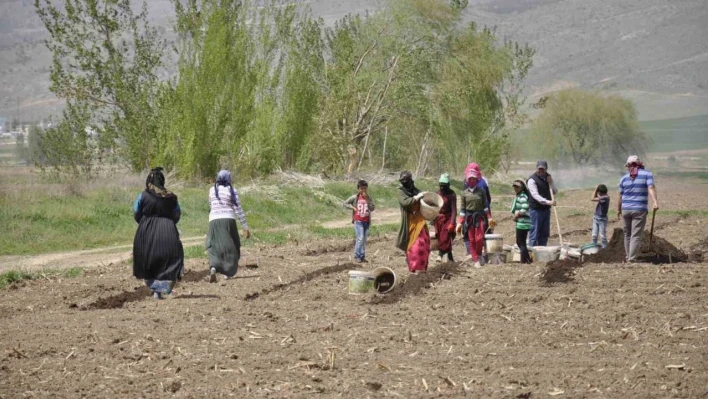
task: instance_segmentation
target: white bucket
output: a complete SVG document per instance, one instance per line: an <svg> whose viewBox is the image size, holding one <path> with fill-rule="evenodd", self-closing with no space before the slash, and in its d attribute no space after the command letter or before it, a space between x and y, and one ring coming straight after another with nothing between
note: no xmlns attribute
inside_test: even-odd
<svg viewBox="0 0 708 399"><path fill-rule="evenodd" d="M423 217L428 221L432 221L436 219L439 213L440 209L443 205L443 198L436 193L432 192L425 192L420 202L420 212Z"/></svg>
<svg viewBox="0 0 708 399"><path fill-rule="evenodd" d="M560 246L552 246L548 247L536 246L538 247L533 247L534 261L539 262L548 262L556 260L559 258L560 250Z"/></svg>
<svg viewBox="0 0 708 399"><path fill-rule="evenodd" d="M353 270L349 272L349 294L364 294L370 292L374 287L374 283L375 279L374 275L365 271L361 271Z"/></svg>
<svg viewBox="0 0 708 399"><path fill-rule="evenodd" d="M384 294L388 293L395 287L396 283L396 276L393 270L389 268L385 267L380 267L373 270L371 274L374 278L374 288L378 294Z"/></svg>
<svg viewBox="0 0 708 399"><path fill-rule="evenodd" d="M499 234L485 234L485 238L487 249L487 253L502 253L504 248L503 243L503 235Z"/></svg>

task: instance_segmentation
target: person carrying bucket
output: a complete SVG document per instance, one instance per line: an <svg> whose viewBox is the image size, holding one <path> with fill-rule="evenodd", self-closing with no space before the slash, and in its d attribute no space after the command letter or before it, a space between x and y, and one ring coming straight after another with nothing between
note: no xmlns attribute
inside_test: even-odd
<svg viewBox="0 0 708 399"><path fill-rule="evenodd" d="M421 191L416 188L410 171L405 171L400 174L399 181L401 185L398 190L397 197L399 202L401 213L401 226L398 234L396 246L406 253L406 259L409 271L414 274L427 271L430 252L430 237L426 221L420 212L420 202L424 195Z"/></svg>
<svg viewBox="0 0 708 399"><path fill-rule="evenodd" d="M435 230L438 241L438 254L437 261L440 262L444 261L444 257L447 257L447 261L454 262L452 251L452 243L455 237L455 226L457 215L457 198L456 194L450 187L450 177L448 173L443 173L439 179L439 190L437 194L443 198L443 205L440 210L437 218L434 222Z"/></svg>
<svg viewBox="0 0 708 399"><path fill-rule="evenodd" d="M465 260L474 260L474 267L481 268L480 259L484 245L484 237L485 233L489 227L489 222L491 215L486 204L486 194L484 190L477 186L482 177L479 172L473 168L468 168L465 174L465 182L467 187L461 194L461 216L456 230L467 237L469 245L469 257Z"/></svg>
<svg viewBox="0 0 708 399"><path fill-rule="evenodd" d="M365 255L365 247L370 225L370 214L375 208L374 201L368 193L368 182L364 180L358 180L357 187L358 192L347 199L344 203L344 207L352 210L352 223L354 224L356 239L354 251L355 261L359 263L366 262Z"/></svg>

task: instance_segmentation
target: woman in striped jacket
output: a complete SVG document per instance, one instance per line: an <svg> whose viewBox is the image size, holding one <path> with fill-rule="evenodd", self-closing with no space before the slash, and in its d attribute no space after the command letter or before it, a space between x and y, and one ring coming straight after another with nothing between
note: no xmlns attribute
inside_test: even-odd
<svg viewBox="0 0 708 399"><path fill-rule="evenodd" d="M517 180L513 183L513 187L516 194L511 207L511 212L516 223L516 243L520 250L520 258L521 263L526 264L532 263L526 243L530 227L531 227L531 220L529 214L529 205L527 189L525 183L521 180Z"/></svg>

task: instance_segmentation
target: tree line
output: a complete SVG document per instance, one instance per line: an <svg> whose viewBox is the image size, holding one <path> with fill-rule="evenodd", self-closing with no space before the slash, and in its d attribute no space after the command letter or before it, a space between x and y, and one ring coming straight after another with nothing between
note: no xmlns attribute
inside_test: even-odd
<svg viewBox="0 0 708 399"><path fill-rule="evenodd" d="M265 175L279 168L312 172L353 173L360 170L410 169L420 174L457 169L471 159L483 164L491 171L502 165L510 149L508 132L524 123L522 84L532 64L534 49L501 39L494 30L461 21L466 0L387 0L382 11L363 16L349 15L328 26L303 6L235 0L174 0L176 42L169 46L162 32L149 24L146 4L134 11L129 0L65 0L60 8L53 0L35 0L35 9L50 34L47 44L53 55L50 90L67 102L61 118L38 139L43 165L76 174L94 174L103 163L124 163L136 171L158 164L175 171L182 178L212 177L220 167L228 167L241 176ZM179 70L176 76L165 77L166 60L175 59Z"/></svg>
<svg viewBox="0 0 708 399"><path fill-rule="evenodd" d="M159 164L183 178L211 177L222 167L244 177L263 175L280 168L308 172L355 173L361 170L409 169L418 174L456 172L471 160L482 164L488 173L507 167L514 157L509 133L530 122L524 110L524 82L533 63L534 49L502 38L492 29L462 22L466 0L385 0L379 13L346 16L327 26L303 5L283 5L274 0L173 0L175 41L168 44L164 31L149 24L146 3L136 11L129 0L65 0L60 8L51 0L35 0L35 9L50 34L47 44L53 55L50 90L67 102L61 118L44 132L33 132L32 158L42 166L73 174L96 174L104 164L124 164L137 172ZM644 154L649 143L638 127L636 110L630 100L577 89L563 90L532 104L541 111L530 132L543 155L550 160L581 165L620 160L630 153ZM168 60L178 65L174 77L165 73Z"/></svg>

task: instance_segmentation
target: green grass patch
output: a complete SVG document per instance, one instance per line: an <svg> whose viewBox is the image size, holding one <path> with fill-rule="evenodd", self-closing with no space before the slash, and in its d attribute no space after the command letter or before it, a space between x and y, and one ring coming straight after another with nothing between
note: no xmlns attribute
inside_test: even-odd
<svg viewBox="0 0 708 399"><path fill-rule="evenodd" d="M659 176L661 178L676 178L687 179L708 180L708 170L704 171L697 171L663 170L652 171L655 176Z"/></svg>
<svg viewBox="0 0 708 399"><path fill-rule="evenodd" d="M649 121L640 122L640 127L652 141L650 148L650 152L670 152L684 150L694 150L708 148L708 115L701 115L681 118Z"/></svg>
<svg viewBox="0 0 708 399"><path fill-rule="evenodd" d="M137 227L133 218L132 205L140 190L140 186L130 190L111 186L109 180L104 187L92 189L70 184L9 184L6 179L0 190L0 225L4 227L0 238L0 255L25 255L131 244ZM252 243L283 244L292 239L293 232L272 230L289 225L307 225L349 217L350 213L342 205L342 201L356 192L355 182L330 182L321 187L308 187L285 184L270 184L266 181L260 186L244 188L241 199L254 240L244 240L244 246ZM207 232L209 208L208 192L210 186L175 188L182 212L181 220L177 225L182 237L204 236ZM379 209L398 207L396 197L396 185L372 185L369 190ZM187 249L186 257L200 257L199 245L192 249ZM427 189L437 188L436 183L430 185Z"/></svg>
<svg viewBox="0 0 708 399"><path fill-rule="evenodd" d="M37 272L29 272L13 270L0 274L0 290L16 282L31 280L54 278L75 278L81 276L83 273L83 269L78 267L73 267L73 268L61 270L48 269Z"/></svg>
<svg viewBox="0 0 708 399"><path fill-rule="evenodd" d="M184 255L185 259L206 258L205 248L203 243L198 244L190 246L184 248Z"/></svg>

